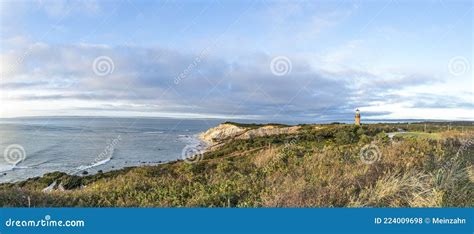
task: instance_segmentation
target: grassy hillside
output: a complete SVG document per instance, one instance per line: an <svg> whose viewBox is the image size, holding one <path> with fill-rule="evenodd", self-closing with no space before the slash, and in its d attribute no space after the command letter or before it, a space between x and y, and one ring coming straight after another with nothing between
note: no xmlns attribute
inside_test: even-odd
<svg viewBox="0 0 474 234"><path fill-rule="evenodd" d="M56 206L105 207L325 207L474 207L474 152L473 139L474 135L472 123L447 125L443 123L415 124L376 124L359 127L341 124L319 125L303 125L298 134L253 138L246 140L232 140L214 151L205 153L200 161L192 164L181 161L163 165L128 168L116 171L81 177L55 173L13 184L0 184L0 206L19 206L52 207ZM67 190L46 193L41 190L55 181ZM397 135L390 139L386 133L403 130L414 133Z"/></svg>
<svg viewBox="0 0 474 234"><path fill-rule="evenodd" d="M230 124L239 127L250 129L255 129L266 126L283 127L289 127L289 125L274 123L263 124L249 123L245 123L229 122L225 122L222 124Z"/></svg>

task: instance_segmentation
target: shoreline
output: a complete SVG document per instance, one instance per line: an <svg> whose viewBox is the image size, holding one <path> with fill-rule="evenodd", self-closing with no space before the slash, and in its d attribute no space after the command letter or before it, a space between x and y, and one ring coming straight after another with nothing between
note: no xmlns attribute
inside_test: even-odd
<svg viewBox="0 0 474 234"><path fill-rule="evenodd" d="M188 148L192 152L203 155L207 152L215 150L224 145L230 140L234 139L241 139L240 133L234 136L235 132L227 133L229 132L222 132L222 126L229 125L244 131L256 130L248 127L239 127L240 123L229 123L222 123L205 131L190 135L182 135L178 136L188 139L185 145L182 149L181 155L177 155L176 159L167 161L150 162L137 165L125 166L117 168L112 167L104 170L103 169L93 172L87 171L87 169L73 172L57 170L45 173L39 176L30 177L25 179L12 181L0 182L0 185L15 184L37 179L52 174L64 174L70 176L77 176L82 178L108 174L119 174L123 171L127 171L131 169L157 166L164 165L168 165L190 160L194 163L193 155L189 155L189 157L184 157L184 150ZM270 126L273 124L256 124L258 129ZM409 133L407 132L389 132L392 133ZM6 171L0 173L1 178ZM267 137L270 135L258 136L261 137ZM340 126L345 124L335 124ZM299 125L291 126L292 127L296 127ZM20 167L17 169L25 169ZM330 124L322 124L325 125L332 125ZM321 124L317 124L318 127ZM83 173L85 170L87 173ZM16 169L13 168L11 171ZM112 159L107 161L114 160Z"/></svg>
<svg viewBox="0 0 474 234"><path fill-rule="evenodd" d="M30 180L43 177L49 174L59 173L63 173L72 176L77 176L81 177L94 176L98 174L102 174L118 172L125 169L127 170L135 168L145 167L150 166L155 166L176 163L181 161L185 161L187 158L184 157L183 153L185 149L190 149L191 152L197 152L201 154L207 153L212 145L208 142L204 140L201 136L204 133L202 132L190 135L181 135L177 137L182 139L185 144L181 151L181 153L176 155L176 159L172 160L164 161L159 160L155 162L142 162L142 164L136 165L119 167L111 166L101 169L94 169L101 166L106 166L108 162L113 161L113 156L109 158L102 161L89 163L89 164L82 165L75 169L71 170L56 170L45 173L41 175L18 180L13 180L2 182L0 182L0 185L21 183ZM16 169L28 169L25 167L17 167L16 165L8 167L9 170L0 171L0 178L7 174L7 173L15 170Z"/></svg>
<svg viewBox="0 0 474 234"><path fill-rule="evenodd" d="M127 171L135 168L150 167L162 165L178 163L178 162L190 160L192 161L194 156L198 154L203 155L207 152L211 150L215 146L221 144L210 141L204 137L205 134L223 123L221 123L215 127L210 128L205 131L190 135L179 135L178 138L182 138L183 141L187 141L181 151L181 154L177 156L175 160L164 161L160 161L142 164L142 165L127 166L116 168L113 166L104 170L104 169L88 171L90 169L100 166L105 165L114 159L112 157L104 163L93 167L87 168L83 170L71 170L65 171L57 170L45 173L41 175L18 180L14 180L10 181L0 182L0 185L4 185L15 184L25 182L32 180L39 179L51 174L64 174L70 176L78 176L83 178L90 176L95 176L99 174L105 174L112 173L114 174L119 173L122 171ZM11 166L10 170L0 171L0 177L4 176L8 172L15 170L15 166ZM195 155L189 155L185 158L187 149L190 152L195 152ZM86 166L90 166L93 164L87 164Z"/></svg>
<svg viewBox="0 0 474 234"><path fill-rule="evenodd" d="M238 131L235 125L219 126L209 130L205 136L193 135L188 137L188 147L203 147L202 140L212 140L220 145L205 153L205 161L201 156L170 161L159 165L137 165L91 175L71 175L59 172L54 172L20 182L0 184L0 197L5 205L17 207L30 206L25 197L30 197L36 207L218 207L324 207L328 206L349 207L379 206L384 207L453 207L464 207L473 204L471 191L466 189L456 190L456 198L436 196L436 192L429 193L419 200L419 186L435 191L450 192L449 184L466 188L474 182L472 167L466 167L473 149L471 144L464 141L474 136L474 126L461 126L453 129L438 125L427 126L426 131L424 124L410 125L365 125L361 126L333 124L324 126L316 125L301 126L294 132L287 126L271 126L239 125L245 132ZM413 132L391 140L387 134L399 130ZM380 184L387 184L396 189L389 195L398 199L389 199ZM437 175L460 175L440 184L436 181ZM452 167L447 167L442 163L449 158L456 159ZM439 152L435 157L424 157L434 152ZM335 196L322 196L327 193L339 195ZM315 183L303 183L311 180Z"/></svg>

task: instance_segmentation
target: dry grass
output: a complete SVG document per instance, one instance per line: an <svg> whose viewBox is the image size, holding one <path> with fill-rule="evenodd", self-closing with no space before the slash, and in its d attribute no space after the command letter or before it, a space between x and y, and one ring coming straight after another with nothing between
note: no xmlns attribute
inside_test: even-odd
<svg viewBox="0 0 474 234"><path fill-rule="evenodd" d="M264 167L262 166L267 165L268 162L273 159L280 156L281 147L271 146L266 148L265 148L257 153L255 157L253 159L254 164L259 168Z"/></svg>
<svg viewBox="0 0 474 234"><path fill-rule="evenodd" d="M460 148L474 136L465 132L453 131L441 135L441 139L421 137L403 138L391 141L385 137L380 127L367 128L365 133L372 131L373 135L361 135L365 132L349 127L337 126L332 129L326 128L316 132L309 126L299 133L298 137L290 136L256 138L248 141L238 140L225 145L215 151L206 153L205 160L192 165L180 162L156 166L141 167L71 180L67 175L50 175L40 179L12 185L1 185L0 190L0 202L2 206L28 206L28 196L33 206L150 207L369 207L474 207L474 151L472 145ZM81 189L77 187L64 192L41 193L41 189L55 180L63 180L68 179L78 186L85 183L87 188ZM360 151L368 143L375 145L380 149L380 159L372 164L365 164L360 157Z"/></svg>
<svg viewBox="0 0 474 234"><path fill-rule="evenodd" d="M403 173L399 172L389 173L386 174L376 182L374 186L371 186L362 190L358 197L353 197L348 205L351 207L440 207L442 200L442 193L441 193L432 187L429 176L415 171L410 171Z"/></svg>

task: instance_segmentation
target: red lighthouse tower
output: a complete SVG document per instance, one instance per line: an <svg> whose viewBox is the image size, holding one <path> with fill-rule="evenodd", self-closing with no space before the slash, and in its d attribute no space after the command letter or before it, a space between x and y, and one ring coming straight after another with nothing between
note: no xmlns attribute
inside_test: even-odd
<svg viewBox="0 0 474 234"><path fill-rule="evenodd" d="M361 124L361 118L359 109L356 110L355 121L355 125L360 126Z"/></svg>

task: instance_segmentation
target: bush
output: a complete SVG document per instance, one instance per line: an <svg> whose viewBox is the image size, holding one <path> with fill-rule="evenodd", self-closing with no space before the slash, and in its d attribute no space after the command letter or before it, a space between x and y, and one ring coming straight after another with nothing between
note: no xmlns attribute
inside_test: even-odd
<svg viewBox="0 0 474 234"><path fill-rule="evenodd" d="M433 124L428 128L439 133L440 138L430 139L421 134L414 134L410 137L395 137L391 141L385 133L404 127L408 129L424 129L423 124L382 124L357 126L338 124L330 125L306 126L296 134L252 138L248 140L232 140L216 150L205 153L203 161L191 164L182 161L159 165L129 168L80 177L57 172L17 183L0 185L0 204L4 207L10 206L19 207L28 206L28 197L32 207L76 206L85 207L362 207L472 207L474 203L473 162L474 152L472 147L465 147L458 153L465 140L474 136L472 132L441 132L439 126ZM379 158L371 164L364 163L360 157L360 148L369 143L375 144L379 151ZM40 192L54 181L62 184L67 191Z"/></svg>

